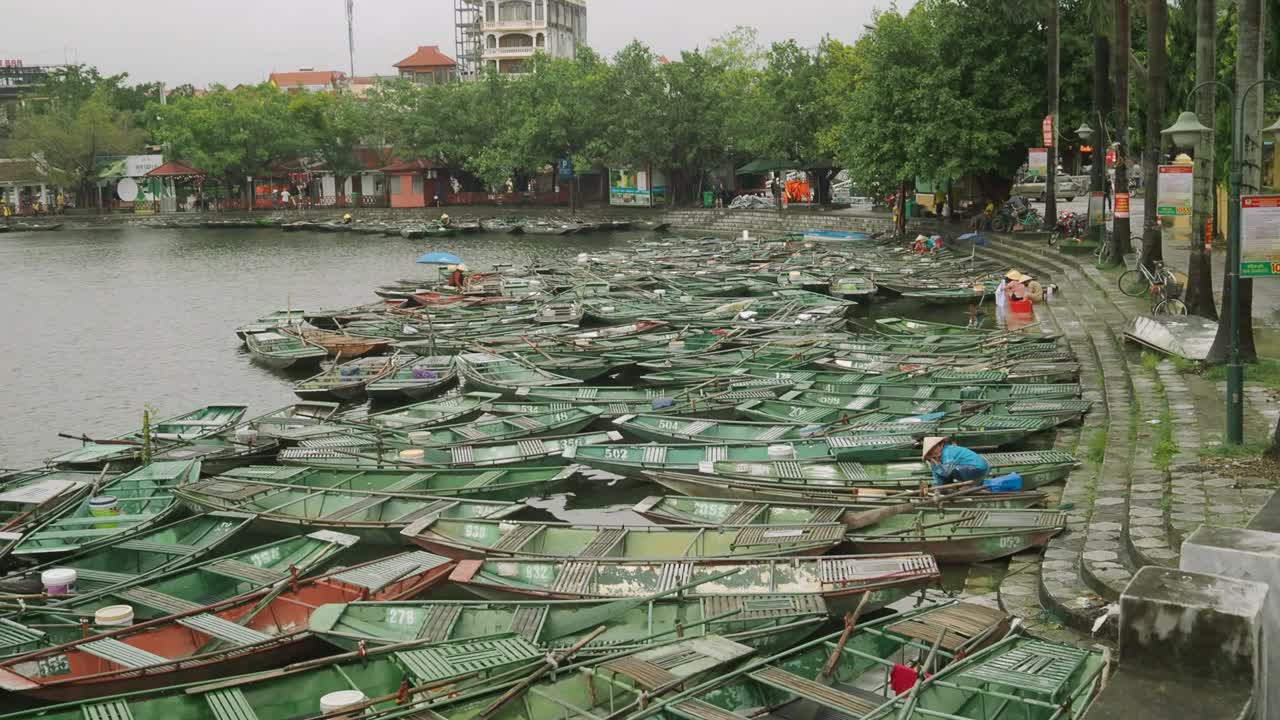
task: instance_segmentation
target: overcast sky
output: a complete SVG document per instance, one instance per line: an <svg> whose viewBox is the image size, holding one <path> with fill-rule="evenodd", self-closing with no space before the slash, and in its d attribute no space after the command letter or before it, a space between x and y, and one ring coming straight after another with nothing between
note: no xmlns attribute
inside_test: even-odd
<svg viewBox="0 0 1280 720"><path fill-rule="evenodd" d="M0 11L0 59L22 59L27 65L78 62L97 66L105 73L127 72L134 81L164 81L172 85L189 82L196 85L250 83L264 80L269 73L306 67L347 70L345 0L177 0L173 2L97 2L74 0L70 3L13 2ZM847 42L857 38L875 10L888 8L892 0L809 0L800 3L775 0L588 0L588 44L609 55L636 37L661 53L675 57L680 50L701 46L738 25L756 26L765 42L789 38L814 46L826 34ZM453 0L355 0L355 71L361 75L394 73L392 65L421 45L438 45L451 56L454 48ZM914 0L899 0L900 9L914 4Z"/></svg>

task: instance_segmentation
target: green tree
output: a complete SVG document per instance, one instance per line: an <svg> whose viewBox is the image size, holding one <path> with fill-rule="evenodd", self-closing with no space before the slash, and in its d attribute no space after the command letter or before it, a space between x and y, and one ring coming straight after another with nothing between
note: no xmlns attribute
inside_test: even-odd
<svg viewBox="0 0 1280 720"><path fill-rule="evenodd" d="M80 206L95 204L98 196L93 191L97 171L95 158L100 155L127 154L137 152L142 146L144 135L134 124L131 115L112 107L109 92L100 88L81 100L57 102L24 110L17 118L12 139L12 149L20 156L33 157L54 184L75 189Z"/></svg>
<svg viewBox="0 0 1280 720"><path fill-rule="evenodd" d="M305 134L300 138L308 156L323 163L324 167L334 175L336 195L343 198L347 179L364 169L355 150L361 145L366 128L365 122L367 114L364 104L347 93L304 93L292 97L288 107L289 124Z"/></svg>

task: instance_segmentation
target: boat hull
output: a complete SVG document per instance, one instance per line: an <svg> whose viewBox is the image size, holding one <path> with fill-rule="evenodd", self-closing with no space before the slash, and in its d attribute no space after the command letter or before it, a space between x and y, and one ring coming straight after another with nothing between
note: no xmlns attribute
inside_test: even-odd
<svg viewBox="0 0 1280 720"><path fill-rule="evenodd" d="M869 553L887 553L913 551L931 553L940 564L965 564L989 561L1007 557L1042 545L1059 532L1060 528L1039 528L1031 531L1001 533L975 537L942 537L924 540L908 538L895 539L861 535L848 539L846 552Z"/></svg>

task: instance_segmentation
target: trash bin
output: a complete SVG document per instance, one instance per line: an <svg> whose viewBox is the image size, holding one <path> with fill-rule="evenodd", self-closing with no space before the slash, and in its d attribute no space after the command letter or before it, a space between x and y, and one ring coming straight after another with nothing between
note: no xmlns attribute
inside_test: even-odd
<svg viewBox="0 0 1280 720"><path fill-rule="evenodd" d="M710 208L714 206L714 193L711 191L704 191L702 195L702 199L704 208Z"/></svg>

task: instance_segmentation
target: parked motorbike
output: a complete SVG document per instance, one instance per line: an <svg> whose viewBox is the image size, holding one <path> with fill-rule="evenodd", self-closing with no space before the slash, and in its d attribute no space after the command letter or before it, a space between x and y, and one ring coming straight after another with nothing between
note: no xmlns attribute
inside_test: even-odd
<svg viewBox="0 0 1280 720"><path fill-rule="evenodd" d="M1049 246L1055 245L1064 238L1079 238L1085 234L1088 224L1087 214L1063 211L1058 213L1054 229L1048 241Z"/></svg>

